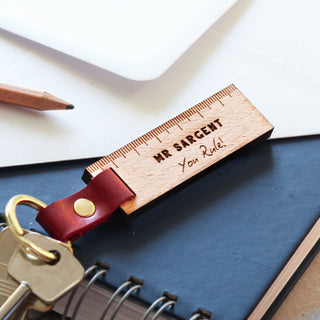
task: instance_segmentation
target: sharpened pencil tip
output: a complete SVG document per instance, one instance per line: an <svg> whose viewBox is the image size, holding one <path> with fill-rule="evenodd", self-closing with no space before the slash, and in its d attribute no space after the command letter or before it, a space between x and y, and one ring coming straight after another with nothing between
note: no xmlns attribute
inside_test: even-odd
<svg viewBox="0 0 320 320"><path fill-rule="evenodd" d="M66 109L69 110L74 109L74 105L70 104L66 106Z"/></svg>

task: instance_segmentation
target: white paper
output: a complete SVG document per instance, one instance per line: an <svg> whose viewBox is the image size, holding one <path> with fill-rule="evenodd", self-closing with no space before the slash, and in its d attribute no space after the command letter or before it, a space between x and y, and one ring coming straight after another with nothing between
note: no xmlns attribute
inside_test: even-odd
<svg viewBox="0 0 320 320"><path fill-rule="evenodd" d="M201 0L197 1L185 0L130 0L98 0L84 1L70 0L66 1L56 0L50 4L46 1L34 0L1 0L0 27L100 67L134 80L149 80L159 76L206 30L237 0Z"/></svg>
<svg viewBox="0 0 320 320"><path fill-rule="evenodd" d="M161 76L154 80L138 82L123 78L112 73L41 45L1 32L0 51L2 57L0 61L0 81L39 90L45 90L76 105L75 110L39 112L1 104L0 111L1 156L0 165L4 166L103 156L110 153L230 84L234 83L275 127L273 138L320 134L319 118L320 114L319 102L320 94L319 85L320 67L318 61L320 54L319 36L320 32L318 17L319 3L315 0L304 3L297 1L256 0L252 1L240 1L234 6L198 40Z"/></svg>

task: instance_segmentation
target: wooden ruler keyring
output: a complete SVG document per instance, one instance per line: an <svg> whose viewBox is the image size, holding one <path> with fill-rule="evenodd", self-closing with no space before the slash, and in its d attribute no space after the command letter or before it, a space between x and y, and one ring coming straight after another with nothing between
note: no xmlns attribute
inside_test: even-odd
<svg viewBox="0 0 320 320"><path fill-rule="evenodd" d="M259 140L265 139L271 135L273 127L264 117L233 84L224 89L116 151L87 167L83 177L87 185L83 189L68 197L49 204L46 208L40 209L35 220L45 229L50 236L61 241L75 241L83 235L111 218L119 206L128 216L170 191L197 174Z"/></svg>
<svg viewBox="0 0 320 320"><path fill-rule="evenodd" d="M199 173L252 143L267 138L271 135L273 127L240 91L236 86L232 84L226 88L203 101L116 151L87 167L83 176L83 181L88 182L106 169L110 167L135 194L134 198L121 205L122 210L128 215L143 207Z"/></svg>

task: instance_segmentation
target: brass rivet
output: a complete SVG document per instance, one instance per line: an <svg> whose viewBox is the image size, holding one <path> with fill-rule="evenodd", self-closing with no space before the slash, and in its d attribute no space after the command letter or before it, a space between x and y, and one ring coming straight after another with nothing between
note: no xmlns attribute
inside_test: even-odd
<svg viewBox="0 0 320 320"><path fill-rule="evenodd" d="M93 202L89 200L84 198L80 198L74 202L74 209L77 214L82 217L90 217L94 214L96 209L94 204Z"/></svg>

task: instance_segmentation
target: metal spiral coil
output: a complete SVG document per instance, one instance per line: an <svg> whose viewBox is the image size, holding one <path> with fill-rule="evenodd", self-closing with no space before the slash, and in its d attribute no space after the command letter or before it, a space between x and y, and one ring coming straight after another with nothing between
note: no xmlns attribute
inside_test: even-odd
<svg viewBox="0 0 320 320"><path fill-rule="evenodd" d="M102 311L97 319L98 320L116 320L119 313L123 307L126 301L133 297L137 298L140 290L144 286L144 281L131 275L130 277L117 288L113 292L106 302ZM83 302L90 289L98 279L105 277L110 266L101 262L99 262L87 269L85 276L88 280L88 282L77 299L72 311L72 315L68 317L68 312L70 315L70 307L79 288L75 288L70 295L65 307L61 320L77 320L77 315L81 313L80 309ZM178 297L168 292L164 292L160 297L155 300L152 304L144 306L143 313L139 319L140 320L151 320L172 319L183 320L179 317L174 315L174 307L178 299ZM211 320L212 314L208 311L198 308L188 320Z"/></svg>
<svg viewBox="0 0 320 320"><path fill-rule="evenodd" d="M90 320L120 320L124 319L129 320L191 320L208 320L212 319L212 313L200 308L195 311L188 319L184 319L174 314L174 307L178 299L178 297L168 292L165 292L151 304L140 304L139 293L144 284L144 281L131 275L128 279L107 296L102 312L96 309L97 313L94 317L90 312ZM101 262L98 262L86 270L85 274L86 282L72 290L67 298L66 302L63 303L63 311L51 311L45 314L40 314L26 319L31 320L76 320L88 318L81 308L85 308L86 298L90 291L99 288L98 295L106 288L101 289L101 285L95 287L95 283L99 280L106 281L105 278L110 267L109 265ZM125 315L120 313L121 309L127 307L128 311L128 305L124 307L125 303L131 303L136 306L139 303L139 314L135 314L137 310L132 311L135 313L124 318ZM129 298L136 298L134 302Z"/></svg>

